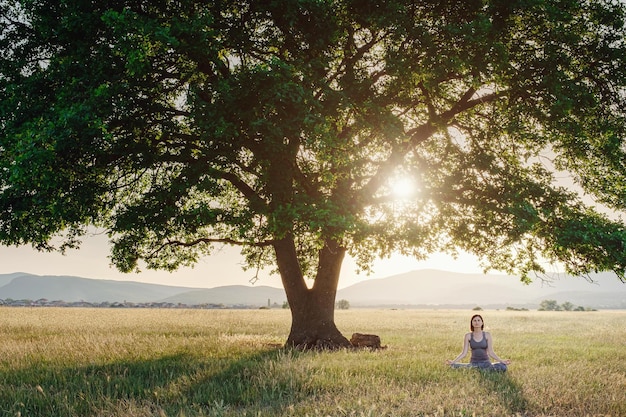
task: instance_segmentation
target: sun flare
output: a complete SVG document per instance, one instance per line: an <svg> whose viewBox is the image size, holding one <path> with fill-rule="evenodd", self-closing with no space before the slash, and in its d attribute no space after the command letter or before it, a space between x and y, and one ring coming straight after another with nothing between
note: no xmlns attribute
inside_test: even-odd
<svg viewBox="0 0 626 417"><path fill-rule="evenodd" d="M414 181L409 178L403 177L405 178L399 178L394 181L391 185L393 195L397 198L407 198L413 195L416 191L416 187Z"/></svg>

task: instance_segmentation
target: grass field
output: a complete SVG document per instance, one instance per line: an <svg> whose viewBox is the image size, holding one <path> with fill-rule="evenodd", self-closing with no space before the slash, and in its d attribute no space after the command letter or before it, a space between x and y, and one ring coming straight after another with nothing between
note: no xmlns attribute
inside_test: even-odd
<svg viewBox="0 0 626 417"><path fill-rule="evenodd" d="M337 325L349 337L354 332L379 334L387 349L379 351L299 352L280 349L291 324L288 310L172 310L45 308L0 308L0 416L43 417L66 416L123 417L263 416L626 416L626 312L532 312L482 311L486 326L493 336L496 354L514 360L506 374L489 374L468 370L450 370L443 363L460 353L463 334L467 331L472 311L352 310L336 312Z"/></svg>

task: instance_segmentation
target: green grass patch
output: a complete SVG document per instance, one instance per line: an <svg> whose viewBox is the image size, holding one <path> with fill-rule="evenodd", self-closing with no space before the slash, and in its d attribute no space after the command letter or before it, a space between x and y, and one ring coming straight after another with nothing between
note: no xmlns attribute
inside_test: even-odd
<svg viewBox="0 0 626 417"><path fill-rule="evenodd" d="M468 370L450 370L443 362L454 357L461 351L463 334L467 331L472 311L386 310L349 310L336 312L337 325L349 337L353 332L378 333L387 349L378 351L301 352L281 349L290 327L290 316L287 310L174 310L34 308L0 308L0 416L47 417L94 416L98 417L295 416L621 416L626 414L626 312L534 312L482 311L488 329L492 332L497 354L514 361L506 374L491 374Z"/></svg>

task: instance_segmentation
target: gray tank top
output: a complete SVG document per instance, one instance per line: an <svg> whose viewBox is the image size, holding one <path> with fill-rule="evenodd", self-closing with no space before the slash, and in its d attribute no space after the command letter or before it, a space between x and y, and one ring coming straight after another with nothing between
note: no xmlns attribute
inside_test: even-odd
<svg viewBox="0 0 626 417"><path fill-rule="evenodd" d="M488 344L485 335L483 331L483 337L480 342L476 342L473 337L473 332L471 335L469 343L471 350L471 357L470 362L480 362L489 361L489 357L487 351Z"/></svg>

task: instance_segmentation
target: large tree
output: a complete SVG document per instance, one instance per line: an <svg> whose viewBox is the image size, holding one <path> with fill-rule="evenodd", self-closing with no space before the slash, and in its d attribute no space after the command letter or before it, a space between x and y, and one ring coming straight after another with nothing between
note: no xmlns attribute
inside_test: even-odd
<svg viewBox="0 0 626 417"><path fill-rule="evenodd" d="M348 345L334 323L335 297L343 258L348 252L365 269L375 257L397 252L423 259L435 251L475 253L486 266L518 275L527 281L545 260L560 263L571 275L611 269L623 280L626 263L626 230L620 215L626 208L626 82L625 5L610 0L465 0L461 1L239 0L0 0L0 242L9 245L31 244L42 251L75 248L90 227L104 228L111 237L113 263L122 271L150 268L173 270L211 253L216 244L240 245L250 268L273 266L282 278L293 317L287 344L302 347ZM408 178L417 186L414 193L401 199L393 194L393 182ZM581 192L615 213L611 218L582 202ZM579 192L560 186L557 177L567 174L579 188Z"/></svg>

